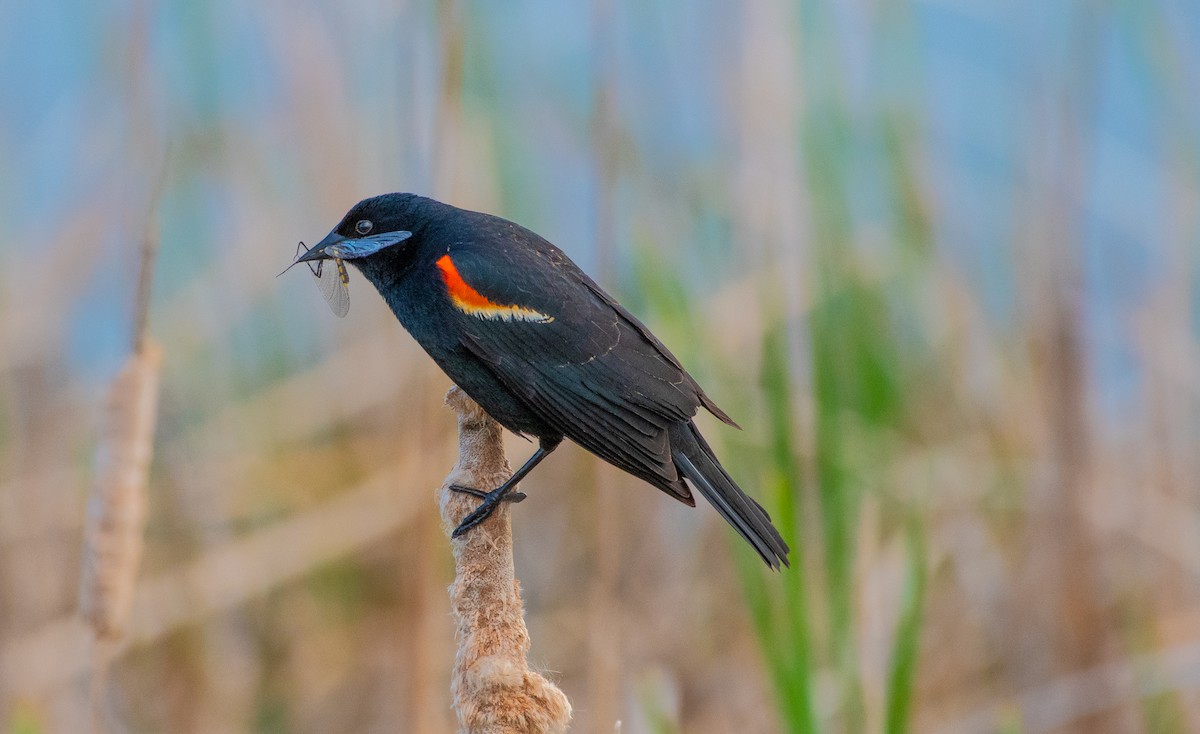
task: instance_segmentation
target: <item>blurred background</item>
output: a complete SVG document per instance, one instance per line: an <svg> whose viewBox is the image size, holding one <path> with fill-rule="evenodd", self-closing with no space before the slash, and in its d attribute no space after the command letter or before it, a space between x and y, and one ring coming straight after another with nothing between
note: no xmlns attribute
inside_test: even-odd
<svg viewBox="0 0 1200 734"><path fill-rule="evenodd" d="M87 730L91 636L77 612L83 519L105 391L129 351L139 248L147 230L160 240L148 329L165 351L144 560L130 629L99 694L110 732L442 732L454 729L448 682L454 647L445 589L453 573L433 494L455 459L454 417L441 403L449 384L398 325L372 288L351 272L352 313L334 319L305 272L277 278L301 239L313 244L361 197L409 190L514 219L558 244L649 324L745 431L702 423L732 473L767 505L794 549L792 570L771 574L706 505L691 511L572 447L559 451L527 481L512 523L536 666L551 673L575 704L575 732L625 732L1200 732L1200 4L1183 0L948 0L545 2L403 1L66 0L0 3L0 251L8 264L0 274L0 731L25 734ZM513 438L509 461L522 462L532 447Z"/></svg>

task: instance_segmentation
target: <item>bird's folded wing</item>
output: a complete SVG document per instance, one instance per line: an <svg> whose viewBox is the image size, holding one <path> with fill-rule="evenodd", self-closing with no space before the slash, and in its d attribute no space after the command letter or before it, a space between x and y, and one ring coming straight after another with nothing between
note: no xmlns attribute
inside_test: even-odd
<svg viewBox="0 0 1200 734"><path fill-rule="evenodd" d="M593 387L609 380L599 374L607 368L601 358L584 364L573 363L557 364L527 357L524 350L516 353L502 344L510 337L527 349L531 341L518 338L526 325L502 324L489 336L474 334L466 336L465 345L511 391L558 431L618 467L649 480L658 479L656 483L678 484L678 475L671 457L667 427L669 420L611 391ZM685 499L686 487L672 492Z"/></svg>
<svg viewBox="0 0 1200 734"><path fill-rule="evenodd" d="M642 329L574 276L575 272L541 268L527 269L506 280L494 257L483 263L472 257L455 254L454 260L459 272L478 292L499 303L518 305L553 316L550 321L490 320L462 314L463 346L484 363L513 393L532 407L557 430L614 464L643 478L661 480L679 499L690 500L690 494L680 480L671 456L667 426L692 418L702 403L697 386L672 357L664 356L662 346L646 338ZM513 284L532 277L548 281L526 289ZM530 294L557 293L557 299L541 298Z"/></svg>

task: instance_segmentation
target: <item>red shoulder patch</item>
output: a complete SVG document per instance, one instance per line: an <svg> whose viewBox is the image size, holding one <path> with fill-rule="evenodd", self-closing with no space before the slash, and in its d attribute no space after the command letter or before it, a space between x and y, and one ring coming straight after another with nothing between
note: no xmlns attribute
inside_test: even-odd
<svg viewBox="0 0 1200 734"><path fill-rule="evenodd" d="M480 318L509 321L516 320L546 323L553 321L552 317L535 310L516 305L497 304L470 286L462 277L449 254L445 254L435 262L452 303L460 311Z"/></svg>

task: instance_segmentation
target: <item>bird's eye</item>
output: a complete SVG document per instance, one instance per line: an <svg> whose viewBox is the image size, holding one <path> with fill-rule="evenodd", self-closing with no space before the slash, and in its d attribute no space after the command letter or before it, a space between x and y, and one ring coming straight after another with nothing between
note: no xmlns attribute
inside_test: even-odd
<svg viewBox="0 0 1200 734"><path fill-rule="evenodd" d="M361 235L367 235L373 228L373 223L369 220L364 219L357 222L355 226L355 231Z"/></svg>

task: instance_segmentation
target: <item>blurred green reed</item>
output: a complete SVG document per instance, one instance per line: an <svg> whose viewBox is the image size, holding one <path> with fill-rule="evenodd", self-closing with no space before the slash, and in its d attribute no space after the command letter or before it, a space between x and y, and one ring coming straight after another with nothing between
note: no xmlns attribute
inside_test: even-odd
<svg viewBox="0 0 1200 734"><path fill-rule="evenodd" d="M866 731L866 708L855 635L859 585L854 576L859 534L903 533L907 562L882 706L884 732L907 732L918 665L918 647L926 587L926 530L916 509L890 496L883 476L909 421L911 396L930 393L928 383L917 390L916 376L931 381L928 355L922 355L915 295L922 276L930 276L931 229L914 176L908 144L911 122L899 111L880 116L876 125L857 131L837 98L817 96L804 126L805 178L811 200L806 273L778 273L778 283L766 285L760 309L765 318L758 385L738 385L730 366L706 367L724 379L718 390L735 404L759 406L757 412L737 414L747 429L744 434L719 433L727 448L721 455L733 474L759 497L793 549L791 569L776 574L765 571L756 557L737 546L734 551L746 601L775 692L781 720L788 732ZM854 243L851 168L856 136L880 147L888 164L882 185L890 216L887 255L873 259L891 270L868 275ZM683 345L683 361L695 367L707 361L687 351L706 340L689 324L697 312L684 286L648 247L639 249L638 292L645 295L647 315L671 332L670 344ZM812 306L807 314L789 317L771 291L809 282ZM884 528L864 527L863 493L873 493L884 509ZM833 683L833 701L816 705L817 680ZM808 365L792 364L791 343L799 337ZM811 406L811 425L802 427L796 410L802 402ZM808 395L800 395L801 374L809 375Z"/></svg>
<svg viewBox="0 0 1200 734"><path fill-rule="evenodd" d="M914 687L918 662L919 640L927 580L924 532L915 516L909 520L907 537L908 543L908 566L900 615L891 658L891 673L888 683L885 726L888 734L897 734L908 731L909 716L915 696Z"/></svg>
<svg viewBox="0 0 1200 734"><path fill-rule="evenodd" d="M900 392L903 374L895 346L888 338L888 313L879 290L845 275L825 281L826 300L811 312L808 351L813 355L815 426L815 474L820 489L806 483L793 371L787 355L788 322L777 314L764 331L759 385L740 385L728 377L720 386L731 403L761 407L753 414L739 413L747 432L718 434L727 443L721 457L732 473L758 496L792 547L791 568L778 574L763 570L758 558L734 542L734 552L746 602L776 694L780 717L789 732L823 732L835 730L818 716L814 690L821 671L833 671L838 693L834 715L838 730L862 731L864 707L853 632L855 602L854 549L860 528L859 495L865 478L857 476L863 463L887 464L874 432L899 428L905 418ZM912 512L906 523L909 561L893 650L886 704L886 732L905 732L917 665L917 648L925 586L923 528ZM701 365L698 346L706 341L691 324L695 311L689 309L686 289L649 249L639 250L639 291L647 296L646 311L670 333L671 343L683 346L682 360L691 365ZM727 378L729 366L712 366L710 350L708 369ZM807 493L816 491L817 503L805 500ZM866 451L868 459L853 455Z"/></svg>
<svg viewBox="0 0 1200 734"><path fill-rule="evenodd" d="M906 413L903 391L905 372L881 286L867 284L848 270L827 265L807 330L812 379L812 469L807 474L797 447L802 445L795 408L797 401L786 347L787 323L778 317L768 331L762 347L761 381L766 411L765 447L757 459L765 469L762 483L764 504L796 548L793 569L776 578L743 559L739 568L789 732L864 731L866 713L853 624L858 603L854 570L859 534L878 532L862 525L862 493L879 491L883 467L890 463L888 435L902 431ZM924 530L913 513L885 501L888 513L913 514L908 523L909 570L898 619L886 700L886 731L905 732L911 699L924 588ZM830 722L819 721L812 702L816 675L822 668L831 671L836 693ZM750 454L736 452L730 460L743 465Z"/></svg>
<svg viewBox="0 0 1200 734"><path fill-rule="evenodd" d="M859 532L877 532L861 520L861 492L875 491L869 465L886 466L889 446L879 435L902 429L906 409L901 395L905 372L895 344L889 338L888 310L878 288L845 275L825 281L826 300L809 315L809 351L813 360L814 466L817 488L806 482L793 370L787 355L788 323L778 315L764 331L759 384L746 386L727 381L720 386L739 403L761 406L753 415L739 414L748 430L743 434L722 433L727 448L721 455L731 472L756 493L792 547L791 568L777 574L764 570L759 559L735 542L734 553L746 602L776 694L780 717L788 732L863 731L865 709L854 632L857 587L853 574ZM894 639L885 702L885 732L906 732L912 702L925 589L925 532L916 512L884 498L888 511L903 519L894 525L905 534L908 561ZM668 269L655 264L655 256L643 253L638 273L659 287L642 289L654 321L677 335L690 332L686 292ZM817 678L830 671L837 690L834 709L826 722L814 703ZM672 343L684 345L684 361L699 364L690 346L705 342L698 338L673 338Z"/></svg>
<svg viewBox="0 0 1200 734"><path fill-rule="evenodd" d="M31 709L27 709L21 706L17 706L4 726L8 727L4 730L10 734L42 734L45 730L41 724L38 715Z"/></svg>
<svg viewBox="0 0 1200 734"><path fill-rule="evenodd" d="M648 731L652 734L679 734L680 728L676 722L674 716L664 708L657 689L651 682L643 680L638 684L638 705Z"/></svg>

